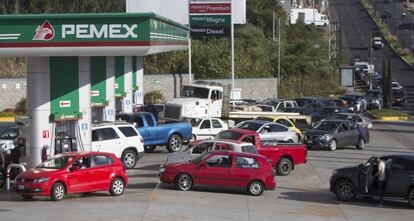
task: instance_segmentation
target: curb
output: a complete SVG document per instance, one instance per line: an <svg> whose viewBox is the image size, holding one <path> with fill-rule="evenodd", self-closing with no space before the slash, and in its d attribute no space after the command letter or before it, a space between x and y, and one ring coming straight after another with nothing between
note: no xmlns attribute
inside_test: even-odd
<svg viewBox="0 0 414 221"><path fill-rule="evenodd" d="M406 115L407 116L381 116L381 117L376 115L372 113L366 112L367 115L374 119L385 121L405 121L410 119L410 116Z"/></svg>
<svg viewBox="0 0 414 221"><path fill-rule="evenodd" d="M0 122L15 122L15 117L0 117Z"/></svg>

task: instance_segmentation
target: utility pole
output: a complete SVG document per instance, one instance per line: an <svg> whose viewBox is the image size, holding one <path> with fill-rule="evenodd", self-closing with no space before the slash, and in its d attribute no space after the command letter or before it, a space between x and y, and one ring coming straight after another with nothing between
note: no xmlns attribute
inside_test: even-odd
<svg viewBox="0 0 414 221"><path fill-rule="evenodd" d="M280 96L280 74L281 58L281 21L280 23L281 19L279 17L278 20L278 52L278 64L277 81L277 98L281 97Z"/></svg>

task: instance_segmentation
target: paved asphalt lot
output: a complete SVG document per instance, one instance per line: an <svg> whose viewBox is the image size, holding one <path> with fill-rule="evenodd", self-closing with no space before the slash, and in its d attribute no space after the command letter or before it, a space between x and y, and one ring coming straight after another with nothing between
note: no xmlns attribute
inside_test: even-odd
<svg viewBox="0 0 414 221"><path fill-rule="evenodd" d="M276 177L278 184L275 191L267 191L261 196L257 197L249 196L240 191L201 187L195 188L191 191L185 192L178 191L172 186L158 183L157 172L160 164L165 158L167 153L163 147L159 147L157 152L152 154L146 154L135 170L128 171L130 182L129 186L123 196L111 198L107 192L94 193L90 196L74 195L69 196L60 202L53 202L46 198L36 198L32 201L24 201L18 196L12 193L0 192L0 214L1 220L62 220L187 220L333 220L410 220L414 215L414 210L408 209L407 202L388 199L383 207L378 207L376 198L372 200L362 198L350 203L339 202L328 190L329 186L328 180L333 169L340 167L353 165L363 162L372 156L395 153L408 153L414 151L414 122L402 123L389 123L376 122L371 133L371 143L362 151L351 148L338 149L334 152L319 150L313 150L309 152L308 163L297 167L289 177Z"/></svg>

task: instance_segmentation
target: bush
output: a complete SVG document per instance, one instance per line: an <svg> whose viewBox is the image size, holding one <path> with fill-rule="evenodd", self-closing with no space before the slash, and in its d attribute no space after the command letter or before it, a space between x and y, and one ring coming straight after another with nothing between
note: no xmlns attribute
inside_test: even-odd
<svg viewBox="0 0 414 221"><path fill-rule="evenodd" d="M25 114L26 112L26 103L27 99L26 98L22 98L15 106L15 112L20 113L21 113Z"/></svg>
<svg viewBox="0 0 414 221"><path fill-rule="evenodd" d="M147 104L154 104L163 102L165 99L165 98L161 91L157 90L153 91L151 91L147 93L145 93L144 98L144 103Z"/></svg>

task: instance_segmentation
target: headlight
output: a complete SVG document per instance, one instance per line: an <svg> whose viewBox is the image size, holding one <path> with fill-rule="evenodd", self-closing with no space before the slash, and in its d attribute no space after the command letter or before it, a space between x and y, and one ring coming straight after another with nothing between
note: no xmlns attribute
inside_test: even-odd
<svg viewBox="0 0 414 221"><path fill-rule="evenodd" d="M48 177L44 177L42 178L35 179L34 178L33 183L43 183L48 181Z"/></svg>
<svg viewBox="0 0 414 221"><path fill-rule="evenodd" d="M318 139L323 140L329 140L333 138L333 136L329 134L326 134L322 136Z"/></svg>
<svg viewBox="0 0 414 221"><path fill-rule="evenodd" d="M163 165L161 165L159 171L160 173L164 173L166 169L165 168Z"/></svg>
<svg viewBox="0 0 414 221"><path fill-rule="evenodd" d="M8 143L3 143L1 146L1 150L3 151L7 151L11 150L15 148L14 144L11 142L6 142Z"/></svg>

